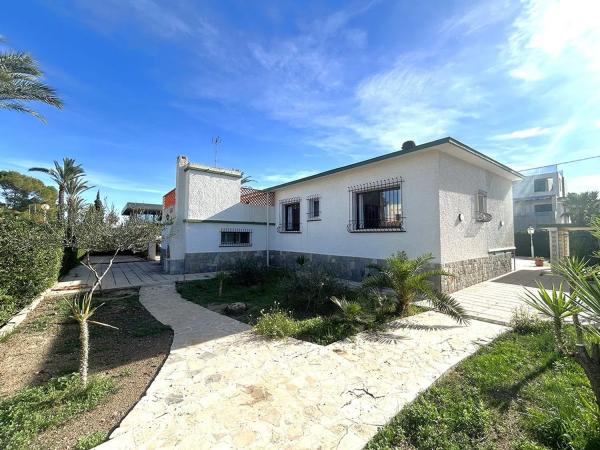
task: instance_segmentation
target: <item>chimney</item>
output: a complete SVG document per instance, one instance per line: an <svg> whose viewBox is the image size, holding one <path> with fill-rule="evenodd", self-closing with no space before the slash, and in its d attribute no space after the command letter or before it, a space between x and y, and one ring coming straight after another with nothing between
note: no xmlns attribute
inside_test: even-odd
<svg viewBox="0 0 600 450"><path fill-rule="evenodd" d="M416 146L415 142L412 140L407 140L409 141L405 141L402 145L402 150L407 150L415 148Z"/></svg>

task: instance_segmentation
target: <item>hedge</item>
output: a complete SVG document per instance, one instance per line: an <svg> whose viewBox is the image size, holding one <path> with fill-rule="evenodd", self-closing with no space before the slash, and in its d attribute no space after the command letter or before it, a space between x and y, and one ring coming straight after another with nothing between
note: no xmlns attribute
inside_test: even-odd
<svg viewBox="0 0 600 450"><path fill-rule="evenodd" d="M39 294L54 284L58 277L61 266L63 251L59 233L47 224L37 223L25 218L5 215L0 217L0 326L10 319L11 315L28 304Z"/></svg>
<svg viewBox="0 0 600 450"><path fill-rule="evenodd" d="M548 258L550 257L550 253L549 232L538 230L534 233L533 237L535 256L539 256ZM515 232L514 239L516 250L516 256L531 257L531 248L530 237L527 232Z"/></svg>

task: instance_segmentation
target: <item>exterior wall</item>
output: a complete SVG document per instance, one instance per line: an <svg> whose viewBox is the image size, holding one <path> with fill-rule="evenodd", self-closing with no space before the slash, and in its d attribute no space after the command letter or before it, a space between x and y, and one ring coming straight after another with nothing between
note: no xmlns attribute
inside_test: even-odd
<svg viewBox="0 0 600 450"><path fill-rule="evenodd" d="M280 233L273 229L270 248L274 251L374 259L383 259L398 251L406 251L410 258L426 253L432 253L438 263L440 257L439 244L438 161L439 153L434 150L407 155L400 158L362 166L325 177L318 178L279 189L275 192L275 208L277 225L280 221L279 202L286 198L301 197L300 206L301 233ZM402 207L405 218L405 232L365 232L351 233L347 231L349 219L349 186L383 180L402 176ZM308 195L320 195L321 221L307 221L307 199Z"/></svg>
<svg viewBox="0 0 600 450"><path fill-rule="evenodd" d="M263 250L254 250L250 251L209 252L186 254L183 269L183 273L189 273L212 272L229 269L236 261L242 259L254 259L260 264L265 264L266 260L266 252Z"/></svg>
<svg viewBox="0 0 600 450"><path fill-rule="evenodd" d="M439 182L439 216L441 259L443 265L458 261L466 261L489 257L491 249L503 249L514 247L513 215L512 206L512 181L443 153L440 155ZM477 194L479 190L487 192L487 211L492 217L491 222L480 222L476 221L477 203ZM465 220L459 221L459 214L463 214Z"/></svg>
<svg viewBox="0 0 600 450"><path fill-rule="evenodd" d="M187 190L188 194L187 205L187 213L184 219L202 220L210 218L216 214L237 204L240 202L240 178L234 178L229 176L192 170L187 170Z"/></svg>
<svg viewBox="0 0 600 450"><path fill-rule="evenodd" d="M442 277L441 282L441 290L446 293L450 293L504 274L512 270L512 253L500 253L480 258L476 258L442 264L441 268L454 276Z"/></svg>

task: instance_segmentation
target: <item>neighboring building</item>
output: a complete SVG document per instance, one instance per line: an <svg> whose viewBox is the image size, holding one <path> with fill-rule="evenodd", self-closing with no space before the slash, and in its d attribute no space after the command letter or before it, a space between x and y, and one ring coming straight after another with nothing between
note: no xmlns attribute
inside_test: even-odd
<svg viewBox="0 0 600 450"><path fill-rule="evenodd" d="M558 170L556 165L521 172L526 178L513 182L514 220L516 232L525 231L530 226L561 224L566 224L570 223L564 204L564 200L566 196L565 181L562 171Z"/></svg>
<svg viewBox="0 0 600 450"><path fill-rule="evenodd" d="M176 190L176 189L174 188L163 196L162 213L162 219L164 223L169 223L175 220L175 215Z"/></svg>
<svg viewBox="0 0 600 450"><path fill-rule="evenodd" d="M171 274L221 270L237 258L254 257L274 265L293 265L300 254L316 263L326 264L343 278L360 281L368 272L368 264L378 263L395 252L404 251L412 258L430 252L436 264L457 276L444 278L442 289L450 292L510 271L512 266L511 256L514 249L512 198L512 182L521 178L520 174L452 138L446 138L331 170L260 191L241 189L241 172L193 164L182 156L177 159L175 222L164 230L162 250L163 269Z"/></svg>

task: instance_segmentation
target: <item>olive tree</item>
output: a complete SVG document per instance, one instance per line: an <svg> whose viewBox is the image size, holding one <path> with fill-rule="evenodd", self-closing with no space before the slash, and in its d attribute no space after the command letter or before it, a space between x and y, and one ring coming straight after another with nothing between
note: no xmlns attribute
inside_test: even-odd
<svg viewBox="0 0 600 450"><path fill-rule="evenodd" d="M72 242L66 242L66 246L76 247L84 251L85 255L82 264L94 274L95 280L90 289L81 296L77 296L69 301L72 317L79 323L80 331L80 375L83 385L87 383L89 351L89 323L115 328L107 324L90 320L94 313L101 305L93 307L93 296L96 290L101 288L103 279L110 270L117 255L124 251L141 251L147 248L148 243L155 240L160 234L161 228L160 223L144 221L137 215L133 215L127 219L120 218L113 208L107 210L95 208L93 205L80 212L73 224ZM100 269L91 262L90 256L91 252L110 252L110 258L106 267Z"/></svg>

